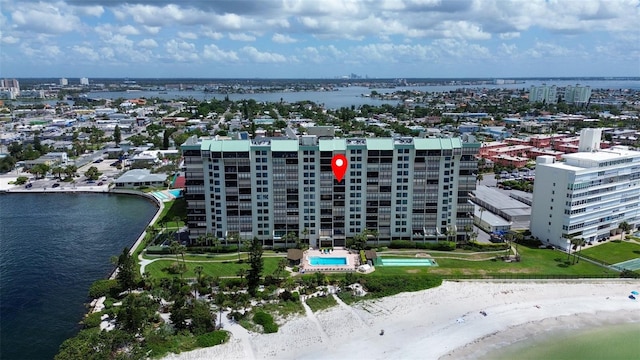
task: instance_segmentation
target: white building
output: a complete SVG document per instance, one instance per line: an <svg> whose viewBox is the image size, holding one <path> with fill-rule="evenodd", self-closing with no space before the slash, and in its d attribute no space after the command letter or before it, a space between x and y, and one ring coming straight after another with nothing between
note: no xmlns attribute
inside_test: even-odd
<svg viewBox="0 0 640 360"><path fill-rule="evenodd" d="M79 81L80 81L80 85L87 86L89 85L89 79L85 77L81 77Z"/></svg>
<svg viewBox="0 0 640 360"><path fill-rule="evenodd" d="M152 174L150 170L144 169L134 169L127 172L115 180L115 188L131 188L154 187L162 187L166 186L165 182L167 178L167 174Z"/></svg>
<svg viewBox="0 0 640 360"><path fill-rule="evenodd" d="M599 149L601 129L583 129L580 136L580 152L563 155L563 161L556 161L552 156L541 156L537 158L536 177L534 188L531 221L531 233L543 242L565 249L569 247L569 238L581 238L588 242L605 239L618 232L618 226L625 221L634 228L640 224L640 152L630 150L625 146L617 146L604 150Z"/></svg>
<svg viewBox="0 0 640 360"><path fill-rule="evenodd" d="M0 99L14 99L20 95L20 87L18 79L0 79Z"/></svg>
<svg viewBox="0 0 640 360"><path fill-rule="evenodd" d="M553 103L557 103L557 89L555 85L549 86L543 84L542 86L531 86L529 94L529 102L532 103L539 102L543 102L548 104Z"/></svg>
<svg viewBox="0 0 640 360"><path fill-rule="evenodd" d="M586 105L589 101L591 94L591 88L588 86L582 86L576 85L575 87L569 86L566 87L565 92L564 99L566 103L571 104L582 106Z"/></svg>
<svg viewBox="0 0 640 360"><path fill-rule="evenodd" d="M67 86L68 84L68 79L64 78L60 78L59 81L59 85L62 86Z"/></svg>
<svg viewBox="0 0 640 360"><path fill-rule="evenodd" d="M387 242L400 239L419 241L445 240L447 232L452 238L464 239L463 229L472 223L473 205L468 201L476 183L478 143L464 143L458 138L342 138L322 139L308 134L298 139L206 140L199 142L193 136L182 146L185 168L189 231L192 239L208 233L222 239L238 233L244 239L256 237L266 246L285 247L284 235L292 232L313 246L345 246L347 239L368 229L378 234L371 241ZM343 180L337 181L332 172L332 158L340 153L347 158L348 168Z"/></svg>

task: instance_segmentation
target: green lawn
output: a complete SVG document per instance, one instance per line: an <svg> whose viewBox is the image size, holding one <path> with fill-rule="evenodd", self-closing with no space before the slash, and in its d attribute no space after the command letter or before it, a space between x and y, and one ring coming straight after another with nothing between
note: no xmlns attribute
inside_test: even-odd
<svg viewBox="0 0 640 360"><path fill-rule="evenodd" d="M329 296L320 297L315 297L307 299L306 302L312 311L315 312L330 308L338 304L336 300L335 300L333 296L329 295Z"/></svg>
<svg viewBox="0 0 640 360"><path fill-rule="evenodd" d="M561 252L547 249L541 249L519 245L518 249L521 255L521 262L506 263L500 260L472 261L453 259L439 258L442 254L433 254L435 259L439 266L435 267L393 267L377 266L375 272L386 275L415 274L436 274L444 277L451 276L502 276L512 274L516 276L520 274L527 276L541 275L546 276L590 276L613 275L617 273L584 261L571 265L566 264L567 255ZM457 251L446 255L452 257L458 257ZM497 255L483 254L483 258Z"/></svg>
<svg viewBox="0 0 640 360"><path fill-rule="evenodd" d="M186 262L187 268L187 272L182 275L187 278L195 278L194 268L201 265L203 269L203 275L217 276L224 277L237 276L238 270L242 268L248 270L250 265L246 262L239 264L235 261L223 262L208 262L204 260L201 262ZM160 278L179 277L180 275L175 274L170 274L162 269L169 266L176 261L175 257L168 258L154 262L146 266L145 271L149 273L152 278ZM264 258L264 267L262 275L271 275L276 270L280 257L276 258Z"/></svg>
<svg viewBox="0 0 640 360"><path fill-rule="evenodd" d="M609 264L613 264L629 260L636 258L640 258L640 244L633 242L621 241L623 242L610 242L589 248L581 251L580 253L592 258L602 261Z"/></svg>

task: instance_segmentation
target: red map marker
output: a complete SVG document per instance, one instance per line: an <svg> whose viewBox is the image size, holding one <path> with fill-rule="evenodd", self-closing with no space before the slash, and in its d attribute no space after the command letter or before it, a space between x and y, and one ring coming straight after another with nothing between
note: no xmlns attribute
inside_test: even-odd
<svg viewBox="0 0 640 360"><path fill-rule="evenodd" d="M347 160L345 156L341 154L337 154L339 155L335 155L332 159L332 168L334 175L338 182L342 181L346 173L347 169Z"/></svg>

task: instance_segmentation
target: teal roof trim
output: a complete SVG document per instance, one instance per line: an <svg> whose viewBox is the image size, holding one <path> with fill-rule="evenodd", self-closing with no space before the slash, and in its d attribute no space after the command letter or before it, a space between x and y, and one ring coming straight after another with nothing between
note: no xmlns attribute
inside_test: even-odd
<svg viewBox="0 0 640 360"><path fill-rule="evenodd" d="M367 138L366 141L367 146L367 150L393 150L394 148L394 140L391 138Z"/></svg>
<svg viewBox="0 0 640 360"><path fill-rule="evenodd" d="M344 139L323 139L319 140L319 151L346 151L346 140Z"/></svg>
<svg viewBox="0 0 640 360"><path fill-rule="evenodd" d="M299 144L297 140L272 140L271 143L271 151L274 152L297 152L299 149Z"/></svg>

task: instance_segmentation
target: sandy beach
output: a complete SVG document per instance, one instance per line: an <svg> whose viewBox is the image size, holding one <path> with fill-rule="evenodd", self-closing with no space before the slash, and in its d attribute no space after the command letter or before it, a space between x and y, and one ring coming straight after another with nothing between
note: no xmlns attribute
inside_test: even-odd
<svg viewBox="0 0 640 360"><path fill-rule="evenodd" d="M444 282L440 287L413 293L405 293L390 297L349 306L343 303L328 310L297 317L285 323L276 334L258 334L248 332L236 324L228 324L224 327L233 334L229 344L172 355L165 358L185 360L220 358L227 359L334 359L338 358L371 359L444 359L476 358L493 350L533 335L556 329L581 329L606 324L640 322L640 302L628 299L631 290L640 290L640 281L620 281L587 280L579 282L488 282L484 281ZM380 329L384 329L384 336L380 335Z"/></svg>

